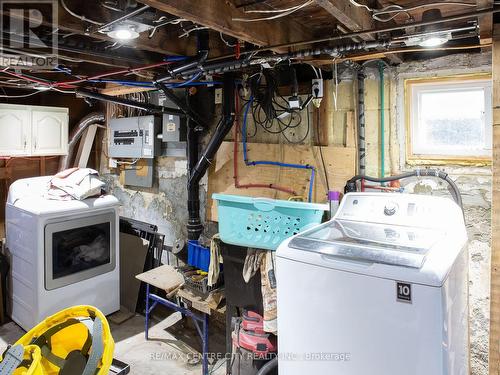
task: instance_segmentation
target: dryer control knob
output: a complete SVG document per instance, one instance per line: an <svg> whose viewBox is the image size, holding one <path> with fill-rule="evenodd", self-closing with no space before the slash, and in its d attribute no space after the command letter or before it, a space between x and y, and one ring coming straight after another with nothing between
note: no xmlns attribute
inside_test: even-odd
<svg viewBox="0 0 500 375"><path fill-rule="evenodd" d="M384 214L387 216L391 216L395 214L398 208L398 207L397 203L393 202L389 202L385 205L384 210Z"/></svg>

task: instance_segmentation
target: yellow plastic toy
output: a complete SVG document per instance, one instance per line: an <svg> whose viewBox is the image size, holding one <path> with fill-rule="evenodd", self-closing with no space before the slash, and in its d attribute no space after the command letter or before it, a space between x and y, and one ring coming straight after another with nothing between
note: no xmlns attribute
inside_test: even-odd
<svg viewBox="0 0 500 375"><path fill-rule="evenodd" d="M14 346L9 349L0 363L0 375L108 375L113 358L114 343L107 320L100 310L91 306L75 306L59 312L47 318L28 332L16 342ZM15 370L9 371L10 367L7 363L7 359L17 364ZM20 362L19 348L24 348L23 360ZM17 362L13 359L17 357Z"/></svg>

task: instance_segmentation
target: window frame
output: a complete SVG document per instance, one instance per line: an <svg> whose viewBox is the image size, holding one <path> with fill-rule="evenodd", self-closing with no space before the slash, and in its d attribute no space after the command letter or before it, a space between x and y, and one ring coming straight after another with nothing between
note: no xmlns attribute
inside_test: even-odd
<svg viewBox="0 0 500 375"><path fill-rule="evenodd" d="M475 81L480 82L491 81L492 77L490 73L479 73L475 74L448 76L444 77L407 79L404 82L404 89L405 93L404 97L406 114L406 162L411 165L442 165L446 164L467 165L490 165L492 162L492 156L443 155L421 154L417 154L413 152L413 141L412 137L413 131L413 125L418 115L418 110L414 111L416 101L418 101L418 96L413 98L413 88L417 85L427 85L454 84L469 84ZM487 133L492 136L493 126L492 110L486 114L486 121L490 121L491 127L486 129ZM492 107L492 99L486 96L485 108ZM493 91L493 84L490 89Z"/></svg>

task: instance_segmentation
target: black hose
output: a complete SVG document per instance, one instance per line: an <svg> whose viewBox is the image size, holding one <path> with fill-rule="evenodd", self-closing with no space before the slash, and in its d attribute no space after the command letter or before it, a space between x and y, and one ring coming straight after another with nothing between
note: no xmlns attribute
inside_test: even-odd
<svg viewBox="0 0 500 375"><path fill-rule="evenodd" d="M265 375L270 373L270 372L278 367L278 358L277 356L272 359L272 360L268 362L258 371L256 375Z"/></svg>
<svg viewBox="0 0 500 375"><path fill-rule="evenodd" d="M398 175L381 178L370 177L370 176L357 175L347 181L345 188L345 193L357 191L356 182L360 180L366 180L372 182L380 183L393 181L411 177L415 177L424 176L440 178L448 183L450 189L448 189L454 200L460 207L463 211L463 204L461 195L459 190L457 186L454 181L450 178L448 174L443 171L438 170L434 169L416 169L416 170L408 172Z"/></svg>

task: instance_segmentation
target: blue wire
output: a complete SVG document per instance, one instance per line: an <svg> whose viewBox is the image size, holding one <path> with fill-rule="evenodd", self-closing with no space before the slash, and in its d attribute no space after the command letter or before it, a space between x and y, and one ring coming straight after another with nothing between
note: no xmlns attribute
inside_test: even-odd
<svg viewBox="0 0 500 375"><path fill-rule="evenodd" d="M184 82L177 84L172 84L172 86L173 88L186 86L187 85L191 83L197 79L202 75L202 72L200 72L198 73L188 80Z"/></svg>
<svg viewBox="0 0 500 375"><path fill-rule="evenodd" d="M148 81L128 81L108 79L97 79L95 80L91 80L88 82L99 83L115 83L120 85L138 87L152 88L155 87L154 84ZM223 83L216 81L206 81L190 82L186 81L181 83L175 83L167 84L167 87L171 88L192 86L213 85L218 85Z"/></svg>
<svg viewBox="0 0 500 375"><path fill-rule="evenodd" d="M185 56L166 56L164 59L164 61L171 62L183 61L189 58Z"/></svg>
<svg viewBox="0 0 500 375"><path fill-rule="evenodd" d="M247 144L247 120L249 109L253 102L253 96L251 96L245 108L243 122L242 133L243 153L244 161L247 166L263 165L267 165L283 167L299 169L307 169L311 170L311 176L309 186L308 201L312 203L312 196L314 184L315 174L315 168L307 164L306 165L300 164L285 163L273 161L267 161L263 160L255 161L251 161L248 159Z"/></svg>

